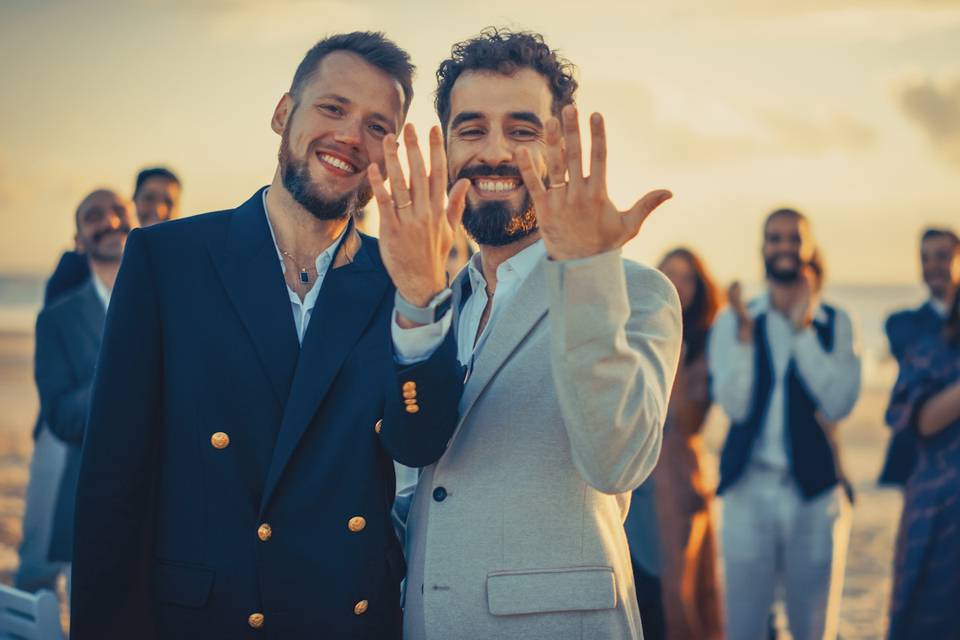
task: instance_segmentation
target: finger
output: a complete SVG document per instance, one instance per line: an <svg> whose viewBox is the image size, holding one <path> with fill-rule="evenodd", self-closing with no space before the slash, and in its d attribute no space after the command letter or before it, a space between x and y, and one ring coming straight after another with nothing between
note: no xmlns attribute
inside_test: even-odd
<svg viewBox="0 0 960 640"><path fill-rule="evenodd" d="M591 115L590 123L591 131L591 149L590 182L593 186L597 187L605 191L606 187L606 159L607 151L605 133L605 124L602 116L598 112Z"/></svg>
<svg viewBox="0 0 960 640"><path fill-rule="evenodd" d="M467 193L471 184L470 180L464 178L457 181L452 188L448 196L447 209L446 213L448 222L455 235L460 227L465 206Z"/></svg>
<svg viewBox="0 0 960 640"><path fill-rule="evenodd" d="M424 158L420 149L416 132L413 123L408 123L404 128L404 141L410 172L410 194L414 201L413 209L419 214L430 215L430 197L425 166Z"/></svg>
<svg viewBox="0 0 960 640"><path fill-rule="evenodd" d="M441 131L437 125L430 128L429 136L430 156L430 175L429 180L430 198L434 211L442 211L448 185L447 164Z"/></svg>
<svg viewBox="0 0 960 640"><path fill-rule="evenodd" d="M636 235L644 222L654 210L658 208L661 204L672 197L672 192L665 190L656 190L650 192L634 204L632 208L623 215L624 221L629 239Z"/></svg>
<svg viewBox="0 0 960 640"><path fill-rule="evenodd" d="M558 119L551 117L546 124L546 159L548 171L549 182L551 186L556 185L561 185L565 183L566 166L562 141L562 131L560 123Z"/></svg>
<svg viewBox="0 0 960 640"><path fill-rule="evenodd" d="M563 135L565 145L566 165L569 183L573 186L580 185L583 181L582 156L582 149L577 110L573 105L568 105L562 109Z"/></svg>
<svg viewBox="0 0 960 640"><path fill-rule="evenodd" d="M368 176L373 193L378 205L381 230L381 237L384 237L383 230L391 226L397 222L397 217L390 194L387 188L379 168L376 164L371 164L368 170Z"/></svg>
<svg viewBox="0 0 960 640"><path fill-rule="evenodd" d="M398 216L409 206L400 206L411 202L411 198L400 162L395 134L388 134L384 139L384 151L386 171L394 206Z"/></svg>
<svg viewBox="0 0 960 640"><path fill-rule="evenodd" d="M540 176L538 175L533 162L532 155L528 149L524 148L517 151L517 164L520 171L523 182L530 196L538 216L542 216L547 207L547 190Z"/></svg>

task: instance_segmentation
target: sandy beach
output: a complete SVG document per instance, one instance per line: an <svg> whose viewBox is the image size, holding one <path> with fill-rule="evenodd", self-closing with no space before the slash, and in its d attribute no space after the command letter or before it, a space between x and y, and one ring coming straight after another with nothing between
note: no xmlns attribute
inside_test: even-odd
<svg viewBox="0 0 960 640"><path fill-rule="evenodd" d="M845 463L857 493L844 588L840 637L846 640L875 640L884 637L887 621L887 605L891 583L890 576L891 559L901 501L899 491L878 488L875 484L889 432L881 424L887 393L881 389L864 391L853 415L842 427L841 438ZM32 377L33 337L26 333L0 332L0 581L9 585L17 563L16 549L21 537L21 519L32 441L31 434L38 404ZM722 441L725 429L723 416L714 411L705 438L710 447L716 451Z"/></svg>

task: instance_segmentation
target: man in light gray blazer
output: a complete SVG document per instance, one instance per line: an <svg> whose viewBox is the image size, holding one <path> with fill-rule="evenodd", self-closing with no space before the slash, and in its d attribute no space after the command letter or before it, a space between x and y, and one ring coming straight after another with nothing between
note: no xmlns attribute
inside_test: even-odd
<svg viewBox="0 0 960 640"><path fill-rule="evenodd" d="M608 639L643 638L623 523L634 491L654 468L680 349L681 313L675 288L658 271L621 258L621 246L637 234L644 219L671 194L651 191L626 212L618 212L605 193L605 133L600 115L591 116L590 176L583 177L571 65L557 56L536 34L489 30L457 46L438 71L437 111L444 130L449 174L455 191L469 180L463 225L481 248L452 284L421 309L399 297L392 331L398 359L403 365L429 356L449 330L454 332L467 383L459 405L459 421L441 460L423 469L408 518L404 637L412 640L489 639ZM409 226L420 216L411 203L396 155L386 161L393 196L377 182L373 185L382 214ZM418 150L410 171L421 174Z"/></svg>

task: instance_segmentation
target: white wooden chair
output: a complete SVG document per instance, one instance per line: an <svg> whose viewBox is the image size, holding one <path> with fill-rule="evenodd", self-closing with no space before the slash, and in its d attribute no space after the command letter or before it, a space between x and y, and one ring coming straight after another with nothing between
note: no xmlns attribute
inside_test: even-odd
<svg viewBox="0 0 960 640"><path fill-rule="evenodd" d="M55 594L48 590L41 590L35 595L4 585L0 585L0 640L65 640L61 625L59 604Z"/></svg>

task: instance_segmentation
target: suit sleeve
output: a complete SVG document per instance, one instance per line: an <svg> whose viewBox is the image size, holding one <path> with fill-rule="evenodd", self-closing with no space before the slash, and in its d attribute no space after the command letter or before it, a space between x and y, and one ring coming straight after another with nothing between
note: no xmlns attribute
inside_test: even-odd
<svg viewBox="0 0 960 640"><path fill-rule="evenodd" d="M79 378L71 366L63 336L53 312L48 309L39 314L36 331L35 376L41 404L41 412L52 432L60 439L70 444L79 445L82 441L89 408L91 380Z"/></svg>
<svg viewBox="0 0 960 640"><path fill-rule="evenodd" d="M624 263L618 250L580 260L548 263L549 313L553 378L575 464L586 482L603 493L616 494L634 490L649 476L658 459L671 390L678 363L682 334L680 305L675 289L664 276L655 270Z"/></svg>
<svg viewBox="0 0 960 640"><path fill-rule="evenodd" d="M443 340L427 359L411 365L397 365L395 375L387 376L386 403L380 437L385 448L396 461L409 467L424 467L436 461L442 456L457 424L459 402L463 388L464 370L457 360L457 347L453 331L447 331ZM414 397L405 399L404 392ZM407 409L411 406L416 407L415 412ZM408 405L407 400L415 401Z"/></svg>
<svg viewBox="0 0 960 640"><path fill-rule="evenodd" d="M128 239L121 268L112 295L92 393L90 420L83 445L77 493L73 574L71 637L81 640L100 638L153 638L152 607L146 586L151 524L151 495L156 476L159 426L161 413L162 350L160 315L153 273L143 232L134 230Z"/></svg>
<svg viewBox="0 0 960 640"><path fill-rule="evenodd" d="M888 340L890 351L899 364L901 363L905 354L907 340L905 338L909 331L905 326L907 318L901 313L897 313L890 316L885 323L885 332Z"/></svg>

